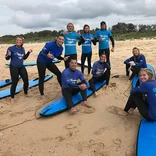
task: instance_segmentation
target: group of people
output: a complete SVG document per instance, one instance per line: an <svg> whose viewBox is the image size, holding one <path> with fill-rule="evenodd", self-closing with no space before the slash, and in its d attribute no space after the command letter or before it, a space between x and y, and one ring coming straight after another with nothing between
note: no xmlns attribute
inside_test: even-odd
<svg viewBox="0 0 156 156"><path fill-rule="evenodd" d="M89 25L84 25L83 30L83 34L81 35L80 31L74 31L74 26L71 22L67 24L67 31L63 31L56 37L55 41L47 42L43 48L39 53L37 59L37 66L39 77L39 87L40 95L43 96L44 94L44 80L46 68L56 75L59 84L62 89L62 94L66 100L67 106L69 110L73 115L77 110L73 106L72 95L73 95L79 92L81 93L84 105L88 107L87 100L86 91L89 84L89 89L91 89L96 97L97 95L95 84L97 82L101 82L106 80L105 88L107 89L109 84L110 74L111 68L110 59L110 55L109 40L111 41L112 45L111 51L114 52L114 40L111 32L107 28L106 24L103 20L100 24L100 29L96 31L95 35L91 34ZM151 71L147 69L146 60L144 55L140 53L139 49L134 46L133 51L133 56L125 61L126 67L126 76L128 76L130 81L134 78L135 75L139 75L141 83L136 84L140 87L132 90L132 91L124 110L120 109L119 114L126 115L131 112L137 107L143 117L150 121L156 120L156 84L154 80L152 80L153 76ZM33 49L30 49L26 54L23 45L25 40L21 37L17 37L15 45L8 48L5 58L8 60L11 58L10 68L10 72L12 80L11 91L11 101L15 101L14 100L15 91L18 81L19 74L24 82L24 93L27 94L28 92L28 75L26 70L23 64L23 60L27 59ZM92 44L96 45L98 41L99 45L99 59L95 62L91 68L92 50ZM81 64L81 71L76 69L77 65L77 55L76 44L78 40L78 45L82 45ZM64 60L65 68L62 73L58 68L52 61L52 60L56 58L60 60ZM84 77L84 64L87 57L88 64L88 74L92 73L92 78L87 82ZM65 47L64 56L62 58L63 47L63 43ZM130 70L132 71L132 75L129 78ZM142 93L136 96L136 92ZM147 81L147 83L143 83Z"/></svg>

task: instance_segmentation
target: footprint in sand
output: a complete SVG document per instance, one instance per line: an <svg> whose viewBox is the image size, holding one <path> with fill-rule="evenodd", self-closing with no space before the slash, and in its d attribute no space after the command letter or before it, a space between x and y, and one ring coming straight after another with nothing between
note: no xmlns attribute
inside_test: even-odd
<svg viewBox="0 0 156 156"><path fill-rule="evenodd" d="M85 108L80 110L81 113L90 114L94 113L96 110L96 109L92 107L90 108Z"/></svg>
<svg viewBox="0 0 156 156"><path fill-rule="evenodd" d="M65 129L67 129L68 130L78 128L76 126L70 123L70 124L65 125Z"/></svg>
<svg viewBox="0 0 156 156"><path fill-rule="evenodd" d="M107 128L108 127L103 127L94 132L95 135L101 135Z"/></svg>
<svg viewBox="0 0 156 156"><path fill-rule="evenodd" d="M74 125L70 123L70 124L65 125L65 129L69 131L68 132L66 135L66 138L69 138L77 136L76 135L79 131L77 127L77 126Z"/></svg>
<svg viewBox="0 0 156 156"><path fill-rule="evenodd" d="M96 142L92 140L90 140L88 146L89 149L94 148L92 149L101 150L105 148L105 144L101 142Z"/></svg>
<svg viewBox="0 0 156 156"><path fill-rule="evenodd" d="M11 113L10 115L11 117L15 117L19 115L22 115L24 113L22 112L14 112L16 113Z"/></svg>
<svg viewBox="0 0 156 156"><path fill-rule="evenodd" d="M121 111L121 108L115 106L111 106L106 108L107 111L116 115L119 115Z"/></svg>
<svg viewBox="0 0 156 156"><path fill-rule="evenodd" d="M122 141L118 138L116 139L115 140L114 138L113 143L117 145L121 145Z"/></svg>
<svg viewBox="0 0 156 156"><path fill-rule="evenodd" d="M61 142L65 140L65 139L67 139L62 136L59 136L55 138L55 140Z"/></svg>

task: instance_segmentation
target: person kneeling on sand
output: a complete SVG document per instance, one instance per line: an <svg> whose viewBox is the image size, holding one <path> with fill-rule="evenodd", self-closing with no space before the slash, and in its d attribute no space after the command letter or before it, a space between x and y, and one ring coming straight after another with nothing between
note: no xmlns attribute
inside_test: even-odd
<svg viewBox="0 0 156 156"><path fill-rule="evenodd" d="M134 110L137 106L138 110L142 116L144 118L149 121L156 121L156 81L154 80L153 79L153 74L151 70L146 68L142 69L141 69L139 73L139 78L141 82L141 84L136 88L131 90L131 93L129 98L123 111L122 109L118 111L118 114L123 115L128 115L128 113L132 114Z"/></svg>
<svg viewBox="0 0 156 156"><path fill-rule="evenodd" d="M91 79L89 80L90 88L93 90L95 98L98 95L96 91L95 84L97 82L104 82L102 81L106 80L106 84L105 86L106 90L108 87L110 76L110 66L107 62L106 60L106 56L103 52L100 56L100 60L96 61L93 65L92 72L93 75Z"/></svg>
<svg viewBox="0 0 156 156"><path fill-rule="evenodd" d="M86 93L87 83L85 79L83 73L76 69L77 65L77 61L74 59L70 59L69 62L69 68L66 68L62 73L62 94L64 97L66 101L66 103L70 113L73 114L77 112L78 111L74 108L73 107L74 105L72 100L72 96L80 92L83 100L83 103L84 105L89 107L89 105L87 103L87 97ZM78 80L80 80L79 84L78 81Z"/></svg>

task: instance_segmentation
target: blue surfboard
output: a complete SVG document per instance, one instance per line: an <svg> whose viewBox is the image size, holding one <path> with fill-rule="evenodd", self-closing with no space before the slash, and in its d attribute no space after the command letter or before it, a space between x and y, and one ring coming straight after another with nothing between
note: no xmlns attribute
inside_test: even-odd
<svg viewBox="0 0 156 156"><path fill-rule="evenodd" d="M67 110L67 107L64 97L63 97L59 99L53 102L52 102L42 110L41 109L40 115L43 116L49 116L57 114L66 110ZM72 100L74 104L75 105L81 102L82 100L82 95L81 97L80 93L77 94L72 97ZM103 82L99 82L95 84L96 91L97 90L98 90L107 82L105 81ZM87 97L91 96L93 93L93 91L88 89L87 90Z"/></svg>
<svg viewBox="0 0 156 156"><path fill-rule="evenodd" d="M24 62L24 64L23 62L24 66L33 66L37 64L36 62ZM51 61L54 63L58 63L62 61L55 59ZM7 66L10 66L10 63L6 63Z"/></svg>
<svg viewBox="0 0 156 156"><path fill-rule="evenodd" d="M23 65L26 66L33 66L37 64L36 62L24 62ZM10 66L10 63L6 63L7 66Z"/></svg>
<svg viewBox="0 0 156 156"><path fill-rule="evenodd" d="M136 88L137 83L139 80L138 74L137 76L136 74L132 81L132 88ZM155 76L155 71L153 67L149 64L147 64L147 68L149 68L152 72Z"/></svg>
<svg viewBox="0 0 156 156"><path fill-rule="evenodd" d="M10 87L9 89L1 90L0 93L0 99L10 96ZM36 79L30 80L29 81L29 88L36 86L39 84L39 80L37 77ZM23 89L23 84L18 84L20 85L17 85L15 93L17 94L18 93ZM46 81L52 78L53 76L51 73L50 75L46 75L44 81Z"/></svg>
<svg viewBox="0 0 156 156"><path fill-rule="evenodd" d="M0 88L4 87L11 84L12 83L12 79L10 79L12 78L0 81ZM19 77L20 79L20 76Z"/></svg>
<svg viewBox="0 0 156 156"><path fill-rule="evenodd" d="M156 156L156 122L148 122L147 120L143 119L142 118L138 132L137 148L136 153L137 151L137 156Z"/></svg>

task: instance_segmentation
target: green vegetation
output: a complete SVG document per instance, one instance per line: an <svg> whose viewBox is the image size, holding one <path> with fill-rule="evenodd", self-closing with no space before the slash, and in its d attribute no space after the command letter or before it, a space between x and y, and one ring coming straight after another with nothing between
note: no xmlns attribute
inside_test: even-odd
<svg viewBox="0 0 156 156"><path fill-rule="evenodd" d="M111 29L110 29L113 34L115 40L125 40L129 39L129 40L145 38L156 38L156 24L150 25L139 25L137 26L131 23L125 24L127 23L118 23L115 25L113 25ZM54 30L53 31L49 30L42 30L44 31L36 32L31 32L26 34L12 35L7 35L0 37L0 43L3 44L7 44L14 43L15 39L17 36L21 36L25 38L25 42L45 42L49 41L54 40L57 35L58 34L63 30L58 31ZM91 33L95 34L95 32L98 28L91 30ZM81 31L82 33L82 30Z"/></svg>

